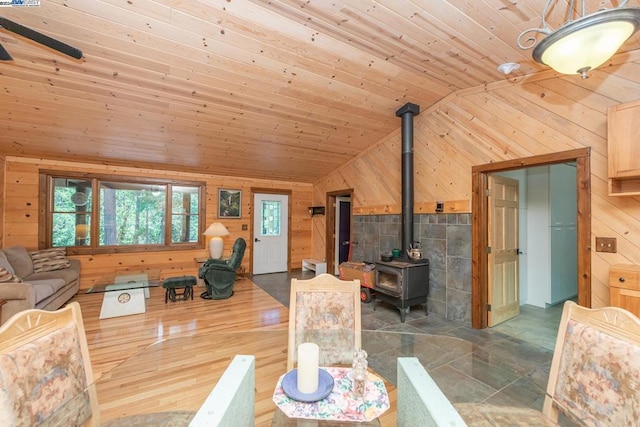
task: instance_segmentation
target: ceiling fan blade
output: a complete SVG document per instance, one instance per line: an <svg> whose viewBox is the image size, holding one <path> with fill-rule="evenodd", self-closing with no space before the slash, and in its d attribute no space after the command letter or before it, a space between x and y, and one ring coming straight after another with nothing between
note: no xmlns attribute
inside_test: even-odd
<svg viewBox="0 0 640 427"><path fill-rule="evenodd" d="M5 61L9 61L14 59L11 56L1 44L0 45L0 60Z"/></svg>
<svg viewBox="0 0 640 427"><path fill-rule="evenodd" d="M72 57L78 59L82 58L83 54L80 50L36 31L18 24L3 17L0 17L0 27L19 35Z"/></svg>

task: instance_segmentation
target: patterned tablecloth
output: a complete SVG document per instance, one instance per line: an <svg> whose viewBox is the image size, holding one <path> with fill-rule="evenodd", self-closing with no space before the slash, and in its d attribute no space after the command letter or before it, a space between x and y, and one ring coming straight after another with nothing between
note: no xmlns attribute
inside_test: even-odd
<svg viewBox="0 0 640 427"><path fill-rule="evenodd" d="M279 379L274 391L273 400L283 413L292 418L357 422L367 422L375 419L381 415L390 407L388 394L382 379L369 371L364 396L359 398L353 395L352 388L352 381L350 377L351 368L337 367L322 368L331 374L334 380L334 386L330 394L325 398L316 402L299 402L288 397L284 392L282 386L283 374Z"/></svg>

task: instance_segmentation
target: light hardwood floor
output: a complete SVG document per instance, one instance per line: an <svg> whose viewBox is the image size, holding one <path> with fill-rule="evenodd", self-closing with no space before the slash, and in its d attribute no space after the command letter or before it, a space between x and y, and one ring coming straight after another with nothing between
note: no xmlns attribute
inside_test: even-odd
<svg viewBox="0 0 640 427"><path fill-rule="evenodd" d="M102 302L102 294L84 294L82 290L73 300L80 302L94 373L96 377L110 370L142 349L156 342L167 338L188 336L211 331L226 331L268 329L288 329L288 309L247 279L237 280L234 289L234 296L230 299L219 301L206 300L199 297L204 288L194 287L195 296L193 300L164 303L164 289L160 287L150 289L150 297L147 301L147 313L101 320L98 319Z"/></svg>
<svg viewBox="0 0 640 427"><path fill-rule="evenodd" d="M195 298L191 300L164 303L164 289L151 287L146 313L142 314L102 320L98 319L103 295L81 293L73 298L81 304L93 370L96 377L108 379L110 395L115 396L102 410L107 419L120 410L112 406L126 406L127 393L136 393L135 376L110 373L119 371L118 365L156 342L170 338L197 336L212 332L225 332L279 330L288 330L288 308L279 302L247 278L236 281L233 298L221 301L205 300L199 297L204 288L195 288ZM276 382L261 385L258 379L256 386L257 400L261 403L256 406L256 425L269 426L276 406L269 401ZM192 396L160 396L156 400L146 399L144 404L148 408L136 407L135 411L139 413L160 411L169 406L160 399L187 399ZM383 427L396 425L396 413L390 409L380 420ZM144 357L140 357L140 369L128 364L129 372L141 371L142 375L149 374L150 369L144 363L152 363ZM286 345L279 349L273 349L281 354L282 374L286 368ZM387 383L393 408L395 407L396 391L392 384ZM215 367L221 374L229 361L215 360ZM212 363L203 368L202 376L211 375ZM196 379L199 374L192 369L188 374ZM198 340L194 340L199 345L207 345ZM199 354L196 350L189 354ZM210 389L215 384L207 384Z"/></svg>

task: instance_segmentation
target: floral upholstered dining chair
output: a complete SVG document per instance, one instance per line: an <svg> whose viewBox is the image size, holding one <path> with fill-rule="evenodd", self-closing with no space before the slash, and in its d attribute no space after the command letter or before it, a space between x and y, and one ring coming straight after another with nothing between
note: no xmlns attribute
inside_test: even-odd
<svg viewBox="0 0 640 427"><path fill-rule="evenodd" d="M87 422L93 425L99 425L100 414L94 389L90 387L94 382L85 332L80 307L77 302L73 302L58 311L46 311L35 309L25 310L11 317L0 329L0 415L3 425L14 426L51 425L80 426Z"/></svg>
<svg viewBox="0 0 640 427"><path fill-rule="evenodd" d="M315 342L320 348L320 366L327 366L341 364L351 364L355 350L361 348L361 321L360 280L343 281L330 274L325 273L307 280L292 279L291 284L289 326L289 337L287 370L291 370L296 362L297 348L302 342Z"/></svg>
<svg viewBox="0 0 640 427"><path fill-rule="evenodd" d="M613 307L591 309L582 307L571 301L564 303L542 413L532 409L472 403L458 403L453 405L468 426L492 424L504 425L556 425L560 413L577 425L597 426L637 426L640 419L640 319L624 309Z"/></svg>

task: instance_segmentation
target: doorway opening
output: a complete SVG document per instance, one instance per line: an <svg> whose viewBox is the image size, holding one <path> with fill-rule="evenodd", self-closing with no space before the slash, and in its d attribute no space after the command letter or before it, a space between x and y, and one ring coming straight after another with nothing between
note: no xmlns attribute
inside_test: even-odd
<svg viewBox="0 0 640 427"><path fill-rule="evenodd" d="M326 228L326 249L327 271L337 275L339 272L339 263L349 260L351 252L352 236L352 203L353 189L346 189L327 193Z"/></svg>
<svg viewBox="0 0 640 427"><path fill-rule="evenodd" d="M472 326L479 329L486 328L489 323L489 285L489 224L488 183L491 174L538 166L571 163L575 164L577 216L576 220L577 264L577 303L586 307L591 307L591 269L590 246L591 215L590 206L591 189L590 178L590 147L564 152L475 166L472 171L472 207L474 214L472 218L473 243L472 248Z"/></svg>

